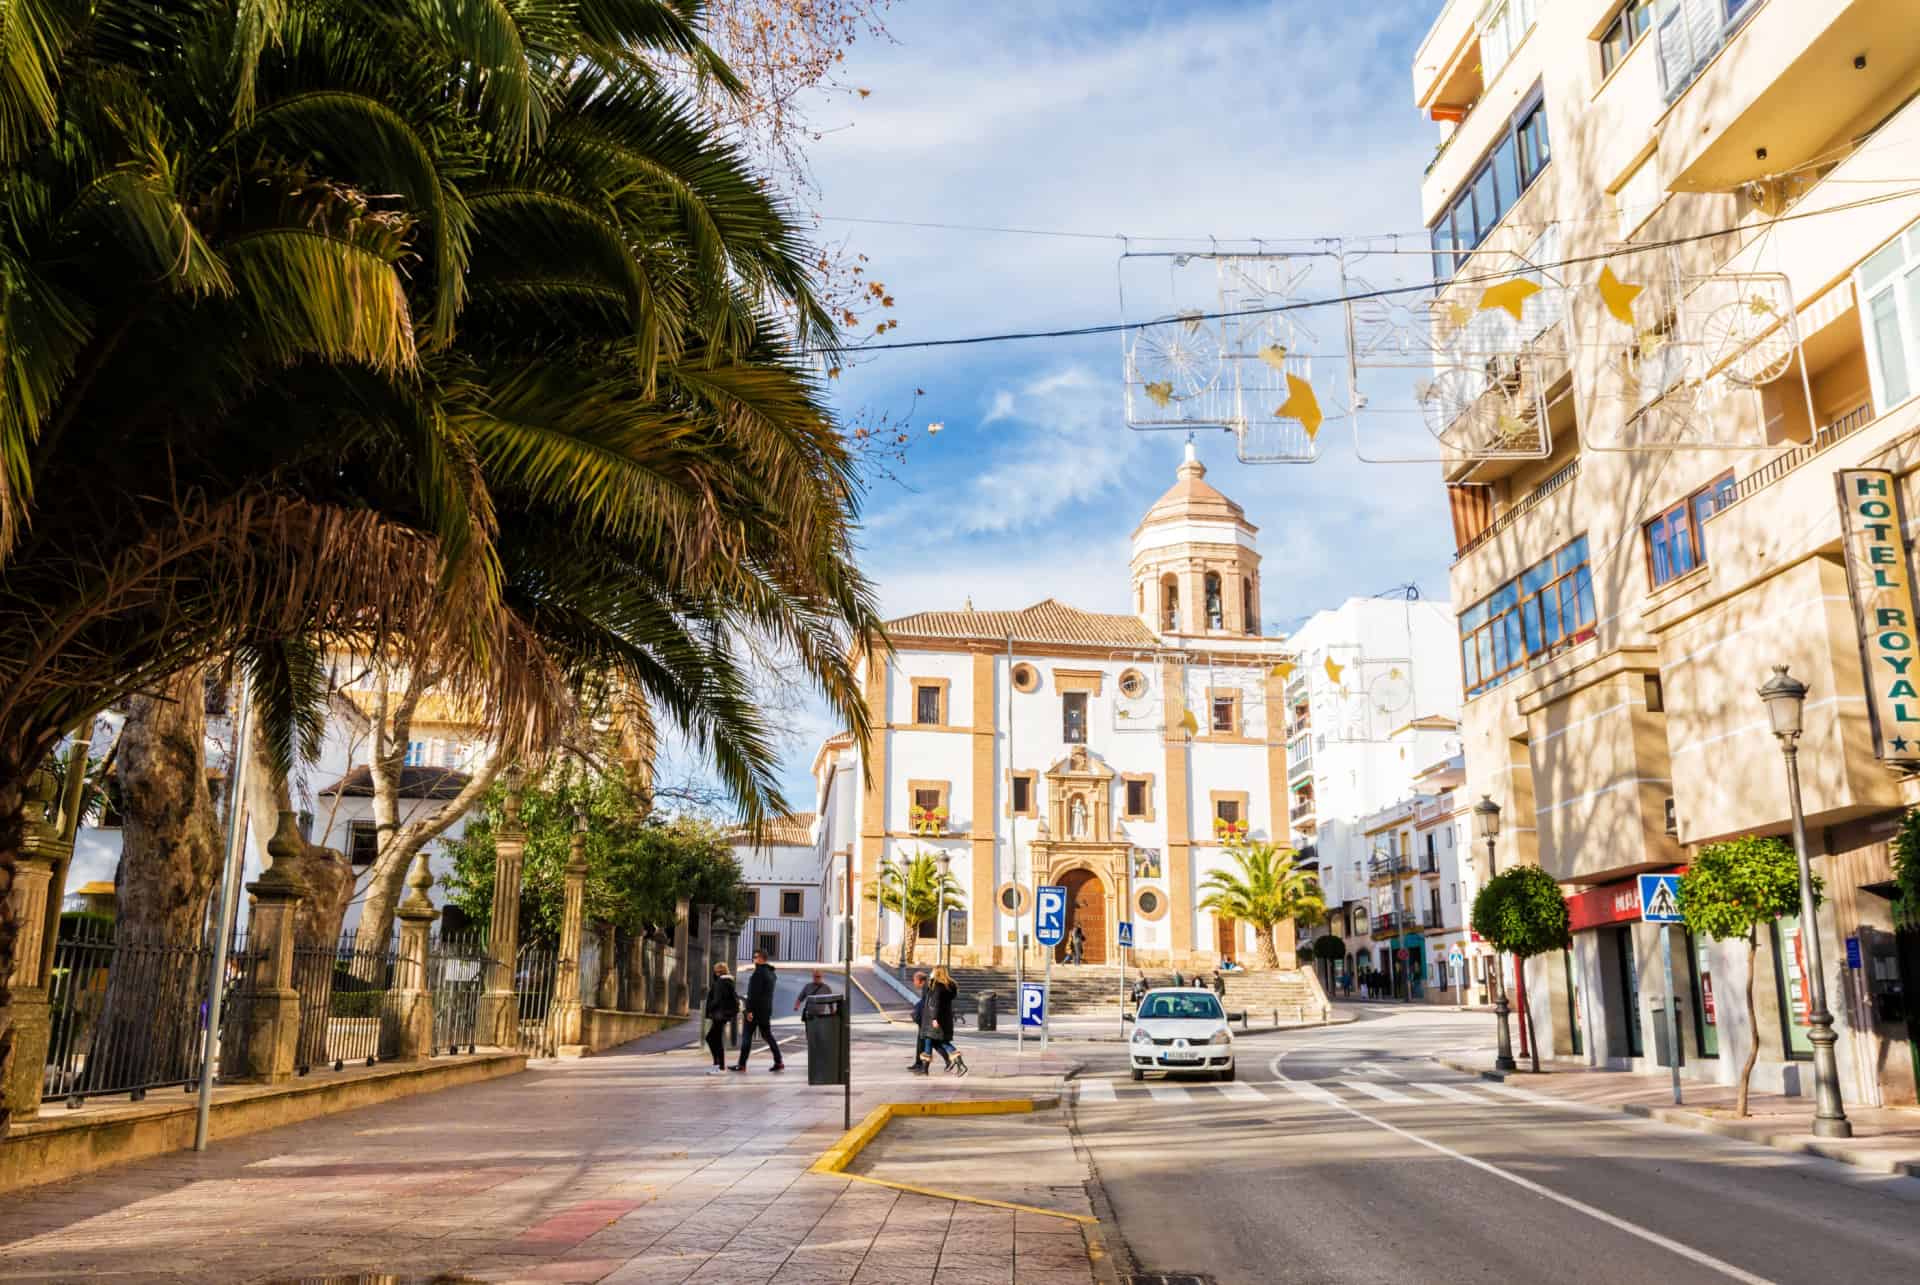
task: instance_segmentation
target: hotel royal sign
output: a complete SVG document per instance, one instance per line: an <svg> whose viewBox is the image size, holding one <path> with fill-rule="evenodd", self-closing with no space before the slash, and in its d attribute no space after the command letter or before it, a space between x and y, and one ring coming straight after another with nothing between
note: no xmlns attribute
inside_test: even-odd
<svg viewBox="0 0 1920 1285"><path fill-rule="evenodd" d="M1889 471L1861 469L1837 472L1843 542L1852 604L1861 644L1865 683L1877 757L1884 760L1920 760L1920 626L1916 625L1915 601L1895 475Z"/></svg>

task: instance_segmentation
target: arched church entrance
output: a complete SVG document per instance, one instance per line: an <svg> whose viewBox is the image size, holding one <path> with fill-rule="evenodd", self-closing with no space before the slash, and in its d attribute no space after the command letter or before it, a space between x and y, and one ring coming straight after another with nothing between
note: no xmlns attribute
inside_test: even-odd
<svg viewBox="0 0 1920 1285"><path fill-rule="evenodd" d="M1059 881L1067 893L1066 937L1056 950L1056 960L1066 960L1076 924L1085 931L1084 963L1103 964L1107 961L1106 895L1102 881L1092 871L1082 868L1066 872Z"/></svg>

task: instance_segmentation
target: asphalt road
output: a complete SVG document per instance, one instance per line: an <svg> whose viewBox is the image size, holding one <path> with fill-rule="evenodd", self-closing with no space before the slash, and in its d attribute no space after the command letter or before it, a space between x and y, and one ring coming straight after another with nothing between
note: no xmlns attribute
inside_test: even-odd
<svg viewBox="0 0 1920 1285"><path fill-rule="evenodd" d="M1491 1037L1485 1015L1369 1009L1357 1025L1240 1041L1236 1083L1130 1078L1120 1049L1090 1043L1073 1113L1123 1240L1140 1273L1196 1273L1225 1282L1401 1282L1418 1279L1520 1282L1920 1282L1920 1180L1872 1175L1849 1167L1514 1092L1442 1067L1428 1055Z"/></svg>

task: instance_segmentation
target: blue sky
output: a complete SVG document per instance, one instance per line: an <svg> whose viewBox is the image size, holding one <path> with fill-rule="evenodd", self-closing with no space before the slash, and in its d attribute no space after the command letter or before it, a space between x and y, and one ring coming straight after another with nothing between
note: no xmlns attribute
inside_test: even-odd
<svg viewBox="0 0 1920 1285"><path fill-rule="evenodd" d="M1036 228L1184 241L1135 240L1135 249L1205 249L1205 239L1419 231L1418 185L1437 136L1411 105L1410 59L1439 2L1112 3L903 0L887 15L892 41L865 41L850 51L843 79L871 96L831 100L814 114L826 134L811 150L825 233L865 255L897 300L895 341L1118 321L1118 241L938 231L833 221L834 216ZM1120 340L1106 337L875 354L846 369L835 386L843 414L911 412L916 435L900 486L881 482L867 499L865 564L890 616L937 607L1015 608L1050 595L1091 610L1128 610L1127 537L1142 511L1171 483L1183 438L1129 431L1123 418ZM1436 465L1362 466L1339 434L1314 466L1240 466L1230 437L1213 432L1197 442L1211 481L1245 506L1261 533L1266 624L1285 629L1320 607L1416 581L1428 598L1444 597L1451 529ZM807 807L806 770L825 715L794 728L786 775L796 806Z"/></svg>

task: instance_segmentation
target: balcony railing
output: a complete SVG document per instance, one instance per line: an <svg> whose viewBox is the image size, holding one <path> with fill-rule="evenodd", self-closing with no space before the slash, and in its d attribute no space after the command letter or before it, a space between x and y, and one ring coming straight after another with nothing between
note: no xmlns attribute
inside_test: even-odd
<svg viewBox="0 0 1920 1285"><path fill-rule="evenodd" d="M1817 431L1812 441L1779 455L1765 465L1737 481L1733 496L1709 517L1716 517L1733 505L1768 487L1810 460L1873 422L1875 418L1874 406L1868 401Z"/></svg>
<svg viewBox="0 0 1920 1285"><path fill-rule="evenodd" d="M1558 471L1535 487L1524 499L1501 514L1484 529L1459 548L1454 559L1456 563L1473 551L1503 532L1553 494L1573 481L1578 476L1580 461L1577 455Z"/></svg>
<svg viewBox="0 0 1920 1285"><path fill-rule="evenodd" d="M1759 5L1763 0L1675 0L1662 14L1655 32L1666 100L1669 104L1679 97Z"/></svg>
<svg viewBox="0 0 1920 1285"><path fill-rule="evenodd" d="M1291 808L1289 814L1291 820L1297 822L1314 815L1315 807L1314 802L1310 797L1294 804Z"/></svg>
<svg viewBox="0 0 1920 1285"><path fill-rule="evenodd" d="M1411 867L1406 856L1377 856L1370 859L1367 864L1370 879L1379 879L1408 873Z"/></svg>

